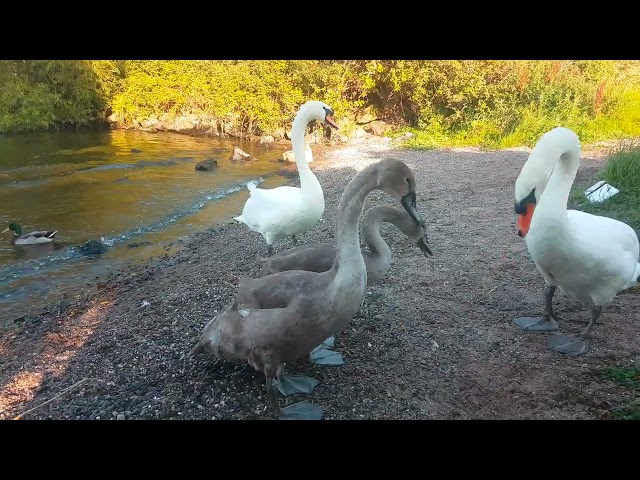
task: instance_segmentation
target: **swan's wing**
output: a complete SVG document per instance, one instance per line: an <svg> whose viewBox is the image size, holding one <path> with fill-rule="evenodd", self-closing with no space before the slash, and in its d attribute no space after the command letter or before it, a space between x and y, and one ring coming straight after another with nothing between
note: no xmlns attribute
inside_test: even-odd
<svg viewBox="0 0 640 480"><path fill-rule="evenodd" d="M324 289L330 280L328 276L321 273L297 270L289 270L258 278L240 277L238 288L233 308L240 309L246 308L253 309L257 308L264 309L285 308L301 298L312 297Z"/></svg>
<svg viewBox="0 0 640 480"><path fill-rule="evenodd" d="M317 243L313 244L305 244L285 250L263 260L263 266L259 273L259 277L279 272L293 270L300 270L316 272L323 272L327 271L332 267L336 254L336 249L334 244L330 243Z"/></svg>
<svg viewBox="0 0 640 480"><path fill-rule="evenodd" d="M604 249L605 255L612 255L614 250L619 253L628 253L637 261L639 253L639 243L637 234L630 226L623 222L607 217L595 215L580 211L574 210L567 210L568 217L574 233L581 239L586 241L589 247L599 250Z"/></svg>
<svg viewBox="0 0 640 480"><path fill-rule="evenodd" d="M228 307L205 327L196 346L188 353L189 357L201 352L209 353L223 359L245 361L256 370L273 377L281 363L295 360L310 353L312 349L326 338L328 333L316 319L319 310L302 306L298 303L289 308L260 309Z"/></svg>
<svg viewBox="0 0 640 480"><path fill-rule="evenodd" d="M590 214L575 210L568 210L568 218L576 241L575 248L580 250L585 261L585 268L592 267L594 271L606 272L606 276L612 279L616 279L615 284L629 282L637 268L640 245L636 233L629 225L614 219Z"/></svg>
<svg viewBox="0 0 640 480"><path fill-rule="evenodd" d="M242 217L248 225L267 231L274 226L281 224L288 224L295 220L299 208L297 208L301 200L299 188L288 186L283 186L272 189L262 189L256 188L251 191L251 195L243 207Z"/></svg>

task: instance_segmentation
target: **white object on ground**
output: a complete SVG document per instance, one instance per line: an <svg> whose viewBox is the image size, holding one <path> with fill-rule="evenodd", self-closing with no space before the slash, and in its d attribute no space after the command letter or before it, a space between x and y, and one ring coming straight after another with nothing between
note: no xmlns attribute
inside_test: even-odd
<svg viewBox="0 0 640 480"><path fill-rule="evenodd" d="M584 192L587 197L591 203L599 203L619 193L619 190L604 181L599 181Z"/></svg>

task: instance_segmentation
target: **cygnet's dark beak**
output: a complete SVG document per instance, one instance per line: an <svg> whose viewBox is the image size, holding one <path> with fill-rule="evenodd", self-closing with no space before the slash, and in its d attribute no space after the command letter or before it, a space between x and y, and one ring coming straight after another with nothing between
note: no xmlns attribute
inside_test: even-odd
<svg viewBox="0 0 640 480"><path fill-rule="evenodd" d="M410 216L418 225L422 225L422 220L419 215L416 206L416 192L411 192L401 197L401 203L404 208Z"/></svg>

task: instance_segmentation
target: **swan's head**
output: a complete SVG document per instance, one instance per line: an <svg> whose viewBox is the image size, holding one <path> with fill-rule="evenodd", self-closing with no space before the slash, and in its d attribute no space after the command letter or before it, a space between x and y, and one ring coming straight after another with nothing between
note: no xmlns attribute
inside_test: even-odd
<svg viewBox="0 0 640 480"><path fill-rule="evenodd" d="M333 118L334 114L333 110L326 104L324 102L312 100L307 102L300 107L299 114L303 115L308 123L313 120L321 121L324 124L336 129L339 128Z"/></svg>
<svg viewBox="0 0 640 480"><path fill-rule="evenodd" d="M580 153L580 144L578 136L572 130L562 127L557 127L544 134L535 145L515 182L515 213L519 215L516 225L518 235L524 238L528 232L535 209L546 187L558 159L564 154L569 151L577 152L578 157Z"/></svg>
<svg viewBox="0 0 640 480"><path fill-rule="evenodd" d="M515 185L515 202L514 209L518 217L516 224L517 234L524 238L528 232L535 208L546 185L549 177L544 175L540 168L535 168L536 166L528 160L517 179ZM530 155L529 159L533 158Z"/></svg>
<svg viewBox="0 0 640 480"><path fill-rule="evenodd" d="M391 158L387 158L374 165L377 172L377 186L394 198L399 198L404 208L417 225L422 226L422 220L417 210L416 201L416 181L414 172L404 163L398 160Z"/></svg>

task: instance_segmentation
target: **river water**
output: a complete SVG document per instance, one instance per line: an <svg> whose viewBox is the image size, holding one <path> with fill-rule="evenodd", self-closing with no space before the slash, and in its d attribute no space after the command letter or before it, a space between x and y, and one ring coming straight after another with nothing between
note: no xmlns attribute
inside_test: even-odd
<svg viewBox="0 0 640 480"><path fill-rule="evenodd" d="M10 243L12 232L5 232L0 238L0 327L27 314L37 314L46 305L59 299L71 287L94 284L96 279L115 269L165 253L166 243L194 231L203 230L239 214L248 195L246 183L255 179L268 188L283 184L285 179L275 173L281 166L276 160L282 157L282 152L291 148L288 144L268 147L235 139L223 140L162 132L152 133L129 130L45 133L18 135L0 135L0 232L12 222L20 223L24 234L32 230L59 229L53 243L34 246L14 246ZM77 247L92 239L102 240L110 249L103 255L84 256ZM235 144L259 160L251 162L232 162L230 158ZM217 159L219 167L211 172L195 171L195 163L208 158Z"/></svg>

